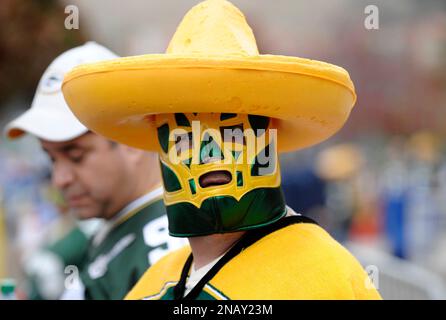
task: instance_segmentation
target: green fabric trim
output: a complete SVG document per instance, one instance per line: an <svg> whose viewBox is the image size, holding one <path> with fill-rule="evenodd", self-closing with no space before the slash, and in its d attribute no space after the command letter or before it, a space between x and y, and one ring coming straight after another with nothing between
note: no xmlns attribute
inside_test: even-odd
<svg viewBox="0 0 446 320"><path fill-rule="evenodd" d="M191 127L190 123L188 119L184 113L175 113L175 120L178 126Z"/></svg>
<svg viewBox="0 0 446 320"><path fill-rule="evenodd" d="M168 124L164 124L157 129L158 135L158 140L161 147L164 152L167 153L168 151L169 138L169 134L170 130Z"/></svg>
<svg viewBox="0 0 446 320"><path fill-rule="evenodd" d="M181 185L179 180L174 172L167 166L162 162L160 162L161 166L161 170L164 183L165 190L168 192L174 192L180 190L181 190Z"/></svg>
<svg viewBox="0 0 446 320"><path fill-rule="evenodd" d="M238 115L235 113L221 113L220 117L220 121L228 120L229 119L234 118Z"/></svg>
<svg viewBox="0 0 446 320"><path fill-rule="evenodd" d="M239 187L243 186L243 173L241 171L237 171L236 173L237 177L237 186Z"/></svg>
<svg viewBox="0 0 446 320"><path fill-rule="evenodd" d="M169 234L176 237L189 237L254 229L275 222L286 214L286 207L281 187L276 188L261 188L255 189L247 193L238 201L234 198L230 196L219 196L206 199L199 208L189 203L183 202L168 206L166 207L169 221Z"/></svg>
<svg viewBox="0 0 446 320"><path fill-rule="evenodd" d="M192 194L196 194L196 185L194 179L190 179L189 182L190 189Z"/></svg>

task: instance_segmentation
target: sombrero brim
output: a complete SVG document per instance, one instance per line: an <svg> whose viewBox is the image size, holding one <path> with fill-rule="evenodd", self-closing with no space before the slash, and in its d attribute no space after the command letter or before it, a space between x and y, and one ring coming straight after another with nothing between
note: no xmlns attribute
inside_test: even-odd
<svg viewBox="0 0 446 320"><path fill-rule="evenodd" d="M265 55L253 56L190 56L167 54L137 56L84 65L75 68L64 78L63 91L66 101L74 113L84 125L93 131L115 141L146 150L157 150L156 129L152 115L164 113L215 112L228 113L243 113L261 115L274 118L273 122L278 130L278 151L290 151L306 147L325 140L340 129L348 117L356 99L353 83L345 69L323 62L293 57Z"/></svg>

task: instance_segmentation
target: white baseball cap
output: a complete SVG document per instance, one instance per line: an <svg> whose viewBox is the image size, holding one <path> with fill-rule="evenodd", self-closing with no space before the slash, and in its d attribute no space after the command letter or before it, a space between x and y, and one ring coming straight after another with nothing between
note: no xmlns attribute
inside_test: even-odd
<svg viewBox="0 0 446 320"><path fill-rule="evenodd" d="M71 49L58 56L48 67L41 78L31 105L31 108L17 118L12 121L5 127L4 133L9 139L13 139L23 136L26 132L42 139L55 142L67 141L79 137L89 130L81 124L71 111L64 99L61 87L63 81L64 75L74 67L80 64L112 59L119 57L106 48L94 42L87 42L86 44Z"/></svg>

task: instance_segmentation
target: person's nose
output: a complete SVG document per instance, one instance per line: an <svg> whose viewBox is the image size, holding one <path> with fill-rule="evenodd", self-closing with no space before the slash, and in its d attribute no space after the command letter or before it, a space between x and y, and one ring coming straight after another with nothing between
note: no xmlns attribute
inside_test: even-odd
<svg viewBox="0 0 446 320"><path fill-rule="evenodd" d="M60 163L54 163L53 167L52 178L52 183L55 187L59 189L63 189L67 187L72 183L74 178L74 174L72 170L69 165L64 164Z"/></svg>

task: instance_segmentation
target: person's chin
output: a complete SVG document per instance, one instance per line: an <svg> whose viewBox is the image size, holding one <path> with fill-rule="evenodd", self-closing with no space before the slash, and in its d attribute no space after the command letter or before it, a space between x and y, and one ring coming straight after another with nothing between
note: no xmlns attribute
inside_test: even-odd
<svg viewBox="0 0 446 320"><path fill-rule="evenodd" d="M94 210L88 207L73 207L71 211L76 218L80 220L83 220L95 218L99 218L98 216L99 214Z"/></svg>

